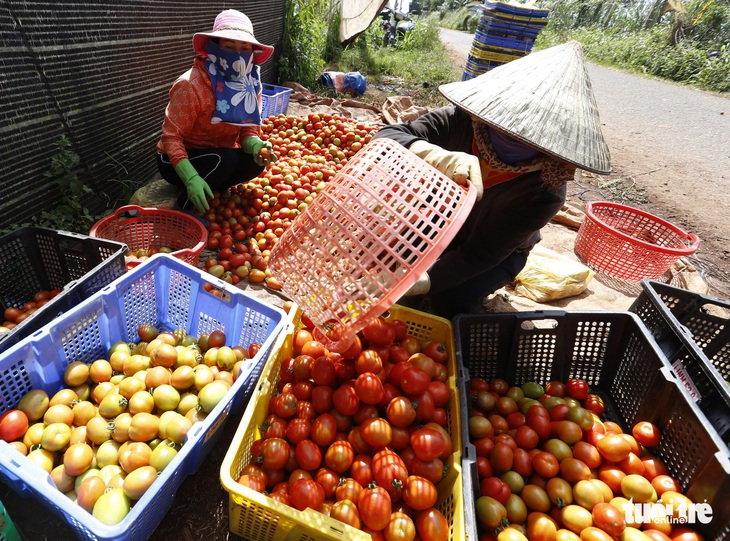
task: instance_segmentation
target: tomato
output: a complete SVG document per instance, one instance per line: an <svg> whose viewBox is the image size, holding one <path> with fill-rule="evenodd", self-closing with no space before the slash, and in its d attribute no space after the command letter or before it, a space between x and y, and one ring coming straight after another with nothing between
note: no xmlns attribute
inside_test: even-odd
<svg viewBox="0 0 730 541"><path fill-rule="evenodd" d="M277 437L265 439L261 445L261 452L263 459L261 464L265 469L276 470L284 467L289 457L289 444L282 438Z"/></svg>
<svg viewBox="0 0 730 541"><path fill-rule="evenodd" d="M93 516L105 525L112 526L120 523L129 512L131 508L131 501L121 488L115 488L106 491L97 499L93 507Z"/></svg>
<svg viewBox="0 0 730 541"><path fill-rule="evenodd" d="M651 478L651 483L656 491L658 496L661 497L663 493L668 491L675 492L680 492L681 488L678 482L672 477L668 475L658 475L652 479Z"/></svg>
<svg viewBox="0 0 730 541"><path fill-rule="evenodd" d="M650 422L646 421L641 421L632 426L632 435L640 444L650 448L658 445L661 438L661 434L657 426Z"/></svg>
<svg viewBox="0 0 730 541"><path fill-rule="evenodd" d="M391 514L389 522L383 532L386 541L411 541L415 539L416 533L415 525L411 517L404 513L395 511Z"/></svg>
<svg viewBox="0 0 730 541"><path fill-rule="evenodd" d="M344 415L352 416L356 413L360 405L360 400L355 389L354 385L342 385L333 392L333 402L337 410Z"/></svg>
<svg viewBox="0 0 730 541"><path fill-rule="evenodd" d="M656 477L660 475L668 475L668 469L662 460L655 456L651 455L645 455L640 459L644 467L643 470L643 475L651 481Z"/></svg>
<svg viewBox="0 0 730 541"><path fill-rule="evenodd" d="M355 452L354 454L353 446L347 441L340 440L332 443L327 450L324 459L327 467L339 473L343 473L350 468L354 460Z"/></svg>
<svg viewBox="0 0 730 541"><path fill-rule="evenodd" d="M351 464L350 474L354 480L358 482L363 487L367 487L374 479L372 469L372 457L364 454L359 454L354 457L352 465Z"/></svg>
<svg viewBox="0 0 730 541"><path fill-rule="evenodd" d="M374 405L377 404L381 401L384 394L383 384L377 376L369 372L359 374L355 382L355 389L357 396L362 403Z"/></svg>
<svg viewBox="0 0 730 541"><path fill-rule="evenodd" d="M565 390L567 395L574 398L578 400L583 400L587 398L589 390L588 385L586 381L578 378L571 378L566 382L565 386Z"/></svg>
<svg viewBox="0 0 730 541"><path fill-rule="evenodd" d="M334 363L327 356L318 356L312 365L311 378L318 386L327 386L331 385L335 382L337 375Z"/></svg>
<svg viewBox="0 0 730 541"><path fill-rule="evenodd" d="M513 450L513 462L512 469L520 475L524 477L528 477L533 474L534 469L533 466L533 460L529 453L521 448Z"/></svg>
<svg viewBox="0 0 730 541"><path fill-rule="evenodd" d="M535 472L545 478L555 477L560 472L560 465L557 458L551 453L544 451L539 451L532 456L532 465Z"/></svg>
<svg viewBox="0 0 730 541"><path fill-rule="evenodd" d="M312 440L305 439L296 443L295 452L296 461L300 468L309 471L313 471L319 468L322 462L322 455L320 449ZM288 449L287 451L286 459L288 460Z"/></svg>
<svg viewBox="0 0 730 541"><path fill-rule="evenodd" d="M423 353L438 363L445 363L448 359L448 350L446 344L443 342L434 340L430 340L423 346L422 353Z"/></svg>
<svg viewBox="0 0 730 541"><path fill-rule="evenodd" d="M324 489L315 481L311 479L300 479L292 483L289 490L289 498L293 507L301 511L307 508L311 508L315 510L319 510L324 502Z"/></svg>
<svg viewBox="0 0 730 541"><path fill-rule="evenodd" d="M576 483L582 480L587 480L591 478L591 471L586 464L575 458L569 457L560 461L560 475L570 483Z"/></svg>
<svg viewBox="0 0 730 541"><path fill-rule="evenodd" d="M18 403L17 408L25 414L29 421L36 421L42 418L49 405L49 396L43 389L34 389L24 394Z"/></svg>
<svg viewBox="0 0 730 541"><path fill-rule="evenodd" d="M549 415L546 410L541 406L533 406L528 412L526 420L526 424L536 432L541 441L547 439L551 436L552 429ZM536 411L545 411L545 414L537 414L529 415L529 411L535 411L533 408L540 408Z"/></svg>
<svg viewBox="0 0 730 541"><path fill-rule="evenodd" d="M616 463L628 457L631 450L631 444L619 434L607 434L597 442L596 446L599 452L607 461Z"/></svg>
<svg viewBox="0 0 730 541"><path fill-rule="evenodd" d="M600 488L588 480L580 480L574 484L572 491L574 502L582 507L591 511L599 503L604 503L604 496Z"/></svg>
<svg viewBox="0 0 730 541"><path fill-rule="evenodd" d="M401 396L397 396L391 400L386 409L386 413L388 420L393 426L406 427L410 425L415 421L417 413L411 402L407 397Z"/></svg>
<svg viewBox="0 0 730 541"><path fill-rule="evenodd" d="M363 336L367 339L370 344L388 346L395 340L396 331L395 327L381 316L378 317L378 318L366 325L362 332Z"/></svg>
<svg viewBox="0 0 730 541"><path fill-rule="evenodd" d="M437 541L444 540L449 538L449 525L447 520L439 510L432 507L432 508L421 511L416 515L415 522L416 529L418 534L423 541Z"/></svg>
<svg viewBox="0 0 730 541"><path fill-rule="evenodd" d="M546 514L539 512L530 512L527 517L527 535L528 539L541 540L554 540L558 529L558 525L553 518Z"/></svg>
<svg viewBox="0 0 730 541"><path fill-rule="evenodd" d="M639 503L647 503L651 501L654 491L650 481L641 475L635 474L629 474L621 480L621 492L626 498ZM662 496L664 502L667 493Z"/></svg>
<svg viewBox="0 0 730 541"><path fill-rule="evenodd" d="M579 533L586 528L593 526L593 518L591 512L581 506L572 504L565 507L561 510L560 517L563 524L566 528L575 533Z"/></svg>
<svg viewBox="0 0 730 541"><path fill-rule="evenodd" d="M365 525L373 530L378 531L385 529L390 521L391 509L391 498L388 492L382 486L375 486L362 489L357 502L357 506L362 520Z"/></svg>
<svg viewBox="0 0 730 541"><path fill-rule="evenodd" d="M677 526L670 535L671 541L704 541L704 538L700 534L686 526Z"/></svg>
<svg viewBox="0 0 730 541"><path fill-rule="evenodd" d="M415 475L410 475L407 479L401 493L404 501L408 506L417 511L421 511L433 507L436 503L438 496L438 492L434 483L423 477Z"/></svg>
<svg viewBox="0 0 730 541"><path fill-rule="evenodd" d="M610 464L603 464L599 469L599 479L608 485L614 493L621 494L621 481L626 475L617 465L608 463Z"/></svg>
<svg viewBox="0 0 730 541"><path fill-rule="evenodd" d="M400 388L407 394L420 394L427 390L431 381L430 376L422 369L416 366L407 366L400 376Z"/></svg>
<svg viewBox="0 0 730 541"><path fill-rule="evenodd" d="M325 494L325 498L329 498L333 497L340 482L340 476L332 470L323 467L318 469L313 479L323 488Z"/></svg>
<svg viewBox="0 0 730 541"><path fill-rule="evenodd" d="M501 478L494 476L483 479L480 485L480 496L487 496L493 498L503 504L506 504L512 492L509 486Z"/></svg>
<svg viewBox="0 0 730 541"><path fill-rule="evenodd" d="M609 503L601 502L595 505L592 510L592 514L594 525L613 537L618 537L622 534L626 527L625 515L624 511L619 509Z"/></svg>
<svg viewBox="0 0 730 541"><path fill-rule="evenodd" d="M532 511L547 512L551 509L552 503L546 490L534 484L526 484L524 487L520 495L528 509Z"/></svg>
<svg viewBox="0 0 730 541"><path fill-rule="evenodd" d="M582 403L584 408L599 416L605 412L605 405L601 397L594 394L589 393L585 400L584 399Z"/></svg>
<svg viewBox="0 0 730 541"><path fill-rule="evenodd" d="M361 525L361 521L357 505L348 499L338 501L333 504L330 510L330 517L340 521L353 527L359 529Z"/></svg>
<svg viewBox="0 0 730 541"><path fill-rule="evenodd" d="M402 459L396 453L389 449L385 449L376 453L373 458L372 463L373 476L378 485L384 487L392 497L399 498L401 489L405 484L408 476L408 472Z"/></svg>
<svg viewBox="0 0 730 541"><path fill-rule="evenodd" d="M393 433L391 426L387 421L378 417L366 419L360 426L360 433L364 441L369 445L376 448L386 447L391 444Z"/></svg>
<svg viewBox="0 0 730 541"><path fill-rule="evenodd" d="M10 409L2 414L0 417L0 437L3 441L10 442L22 438L29 426L29 420L26 414L22 411L18 409Z"/></svg>
<svg viewBox="0 0 730 541"><path fill-rule="evenodd" d="M566 419L566 420L554 422L554 433L560 440L572 446L573 445L581 440L583 436L583 432L580 426L574 422Z"/></svg>
<svg viewBox="0 0 730 541"><path fill-rule="evenodd" d="M415 431L411 435L410 442L417 457L423 461L427 461L439 458L444 450L446 443L441 432L433 428L424 427Z"/></svg>
<svg viewBox="0 0 730 541"><path fill-rule="evenodd" d="M480 496L475 503L477 517L481 525L486 528L494 529L508 524L506 508L498 501L493 498L486 496Z"/></svg>
<svg viewBox="0 0 730 541"><path fill-rule="evenodd" d="M590 430L594 425L593 414L588 410L580 406L576 406L569 409L566 415L566 419L575 423L583 430Z"/></svg>

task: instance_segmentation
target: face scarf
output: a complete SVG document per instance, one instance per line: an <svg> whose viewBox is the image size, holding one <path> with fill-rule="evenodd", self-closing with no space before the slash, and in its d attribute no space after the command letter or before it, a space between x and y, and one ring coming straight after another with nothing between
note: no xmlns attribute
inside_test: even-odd
<svg viewBox="0 0 730 541"><path fill-rule="evenodd" d="M499 158L507 164L513 165L519 162L527 161L539 155L539 151L513 138L506 135L498 130L491 127L487 126L489 137L493 147Z"/></svg>
<svg viewBox="0 0 730 541"><path fill-rule="evenodd" d="M212 125L222 122L242 126L261 125L261 113L259 107L258 96L261 89L260 72L259 67L253 63L254 53L239 53L223 50L212 40L208 38L206 46L207 58L205 62L211 81L216 100L216 111L211 120Z"/></svg>

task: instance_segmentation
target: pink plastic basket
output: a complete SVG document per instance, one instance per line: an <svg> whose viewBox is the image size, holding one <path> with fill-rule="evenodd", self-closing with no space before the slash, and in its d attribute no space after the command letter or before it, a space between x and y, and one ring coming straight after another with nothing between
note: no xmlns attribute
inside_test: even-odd
<svg viewBox="0 0 730 541"><path fill-rule="evenodd" d="M699 246L699 238L656 216L634 208L611 202L596 201L587 203L585 218L577 234L574 247L576 254L584 260L589 266L610 276L634 282L638 282L645 278L656 279L663 275L678 258L693 254Z"/></svg>
<svg viewBox="0 0 730 541"><path fill-rule="evenodd" d="M165 209L145 208L134 205L127 205L119 208L94 224L89 233L91 237L113 240L127 244L131 250L167 247L173 250L173 255L194 266L198 264L199 256L207 241L207 230L201 222L186 213ZM136 266L139 262L129 261L128 267Z"/></svg>
<svg viewBox="0 0 730 541"><path fill-rule="evenodd" d="M364 147L332 178L309 206L289 227L270 252L269 268L282 284L282 291L298 304L315 324L317 338L334 351L341 351L350 345L356 334L394 304L438 258L465 220L475 200L476 190L471 186L464 189L393 140L374 139Z"/></svg>

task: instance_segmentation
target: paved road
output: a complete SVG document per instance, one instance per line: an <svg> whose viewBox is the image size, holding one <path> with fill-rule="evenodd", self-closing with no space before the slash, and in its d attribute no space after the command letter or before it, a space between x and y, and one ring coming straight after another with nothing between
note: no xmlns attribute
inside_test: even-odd
<svg viewBox="0 0 730 541"><path fill-rule="evenodd" d="M637 149L645 148L647 153L658 153L670 159L690 160L700 169L710 172L711 177L706 178L708 190L715 194L725 194L730 209L730 99L676 85L631 75L620 71L589 64L588 69L594 90L602 123L608 130L607 138L613 134L612 139L620 145L630 145ZM441 28L441 39L466 59L473 39L473 34Z"/></svg>

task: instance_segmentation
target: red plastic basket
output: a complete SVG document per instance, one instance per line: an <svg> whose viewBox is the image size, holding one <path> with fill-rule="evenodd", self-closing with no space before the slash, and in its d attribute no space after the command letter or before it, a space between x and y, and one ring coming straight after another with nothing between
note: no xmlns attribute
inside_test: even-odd
<svg viewBox="0 0 730 541"><path fill-rule="evenodd" d="M345 350L357 333L392 306L436 260L456 234L466 218L475 200L476 192L474 186L464 189L396 142L383 138L368 142L327 184L303 213L298 216L277 242L270 254L269 267L282 284L282 291L298 304L316 325L315 335L333 351Z"/></svg>
<svg viewBox="0 0 730 541"><path fill-rule="evenodd" d="M587 203L585 218L579 229L574 246L576 254L594 269L616 278L639 283L643 278L655 279L663 275L678 258L693 254L699 246L699 238L662 219L641 210L611 202L596 201Z"/></svg>
<svg viewBox="0 0 730 541"><path fill-rule="evenodd" d="M113 240L127 244L131 251L154 248L167 247L173 250L173 255L192 265L197 266L199 256L207 241L207 230L203 224L193 217L182 212L155 208L145 208L134 205L128 205L119 208L112 214L98 221L91 229L89 235L93 237ZM129 261L126 266L133 267L141 262Z"/></svg>

